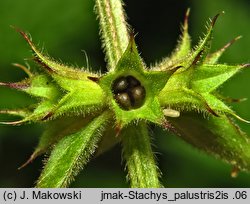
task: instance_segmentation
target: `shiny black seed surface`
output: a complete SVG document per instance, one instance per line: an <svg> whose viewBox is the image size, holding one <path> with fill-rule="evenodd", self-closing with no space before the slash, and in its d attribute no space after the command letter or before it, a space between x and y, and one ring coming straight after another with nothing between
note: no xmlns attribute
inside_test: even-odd
<svg viewBox="0 0 250 204"><path fill-rule="evenodd" d="M129 86L127 79L125 77L121 77L117 79L116 79L114 83L116 85L114 86L113 87L113 92L116 93L122 92L126 90Z"/></svg>
<svg viewBox="0 0 250 204"><path fill-rule="evenodd" d="M145 90L145 88L141 86L137 86L137 87L132 88L130 95L131 95L131 100L133 100L132 102L135 108L139 108L144 101L146 93Z"/></svg>
<svg viewBox="0 0 250 204"><path fill-rule="evenodd" d="M126 79L128 83L131 88L138 86L140 86L141 85L139 81L134 77L130 75L126 77Z"/></svg>
<svg viewBox="0 0 250 204"><path fill-rule="evenodd" d="M115 95L115 99L118 104L122 107L124 108L122 109L128 110L132 108L131 103L131 101L129 95L126 93L119 93Z"/></svg>
<svg viewBox="0 0 250 204"><path fill-rule="evenodd" d="M145 100L146 94L145 88L141 85L140 81L135 78L134 76L130 75L126 76L123 76L118 78L113 82L112 86L112 90L114 97L117 103L122 109L127 110L135 109L139 108L143 105Z"/></svg>

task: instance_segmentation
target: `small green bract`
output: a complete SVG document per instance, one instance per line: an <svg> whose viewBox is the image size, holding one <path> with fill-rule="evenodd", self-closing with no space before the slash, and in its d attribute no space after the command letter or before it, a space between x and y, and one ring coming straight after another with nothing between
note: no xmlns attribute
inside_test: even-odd
<svg viewBox="0 0 250 204"><path fill-rule="evenodd" d="M24 66L17 65L27 73L28 77L21 82L11 83L0 83L1 86L5 86L22 91L38 99L38 103L20 110L2 110L0 113L21 116L21 120L13 122L1 122L1 124L18 125L25 123L46 123L46 129L41 137L37 147L31 157L23 166L27 165L38 156L46 152L51 151L43 170L36 184L37 187L67 187L74 178L90 159L92 155L99 155L118 143L122 143L124 159L128 173L128 178L131 187L145 188L150 187L162 187L159 179L160 175L151 146L151 141L148 129L148 124L155 124L171 131L179 135L194 146L232 165L234 175L238 171L250 171L250 146L249 137L236 126L232 118L236 118L248 122L240 118L226 103L217 91L218 87L249 64L233 65L219 64L218 59L229 46L240 37L235 38L224 47L213 53L210 52L214 26L220 14L215 16L207 26L207 33L192 50L188 29L188 22L189 10L187 11L182 29L182 35L174 52L168 57L151 67L147 67L138 53L133 33L128 29L125 19L121 0L97 0L95 9L100 21L101 36L106 57L108 72L104 74L94 73L86 69L80 69L64 65L53 60L39 51L25 32L16 29L28 43L34 54L34 59L40 67L39 72L33 73Z"/></svg>

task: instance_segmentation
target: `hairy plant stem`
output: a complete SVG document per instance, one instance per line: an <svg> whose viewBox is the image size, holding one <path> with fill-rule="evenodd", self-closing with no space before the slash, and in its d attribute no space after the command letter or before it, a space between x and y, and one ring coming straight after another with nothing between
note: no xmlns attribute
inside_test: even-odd
<svg viewBox="0 0 250 204"><path fill-rule="evenodd" d="M116 65L126 48L129 40L127 28L125 17L122 6L122 1L118 0L96 0L96 12L99 18L100 24L101 35L103 42L103 46L106 54L106 58L108 65L108 69L110 70L114 70L116 66Z"/></svg>
<svg viewBox="0 0 250 204"><path fill-rule="evenodd" d="M129 126L123 132L122 138L123 148L123 154L126 161L126 165L128 172L128 176L132 187L142 188L153 187L161 187L158 179L159 173L154 159L154 155L151 148L151 143L150 138L148 134L147 126L145 122L140 122L135 128L133 124ZM103 42L103 46L105 50L109 70L116 71L117 67L117 62L118 62L128 46L129 38L127 27L122 6L122 1L118 0L96 0L96 11L99 17L101 30L101 34Z"/></svg>
<svg viewBox="0 0 250 204"><path fill-rule="evenodd" d="M128 126L123 133L122 137L123 151L123 155L126 161L126 165L128 172L128 178L130 182L130 186L133 188L157 188L161 187L159 180L159 171L156 164L153 152L152 151L150 137L148 131L147 126L145 122L140 122L137 126L135 125Z"/></svg>

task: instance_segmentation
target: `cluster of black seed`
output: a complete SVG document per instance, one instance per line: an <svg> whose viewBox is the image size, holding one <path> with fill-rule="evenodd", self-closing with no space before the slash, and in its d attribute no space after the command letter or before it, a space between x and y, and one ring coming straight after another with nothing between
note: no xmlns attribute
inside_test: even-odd
<svg viewBox="0 0 250 204"><path fill-rule="evenodd" d="M143 104L145 99L146 94L145 89L138 80L134 77L130 75L126 76L123 76L118 78L113 82L112 87L112 91L114 95L114 98L121 108L125 110L128 110L140 108Z"/></svg>

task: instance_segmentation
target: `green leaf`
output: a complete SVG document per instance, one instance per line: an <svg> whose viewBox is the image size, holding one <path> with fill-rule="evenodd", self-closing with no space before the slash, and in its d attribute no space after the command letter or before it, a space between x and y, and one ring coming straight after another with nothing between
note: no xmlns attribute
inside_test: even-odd
<svg viewBox="0 0 250 204"><path fill-rule="evenodd" d="M65 114L70 116L70 113L74 113L74 115L87 114L91 112L95 112L99 110L100 111L104 106L105 101L104 94L101 88L96 84L91 84L94 86L85 86L79 87L75 86L74 89L71 86L72 91L65 94L61 99L55 100L44 100L35 108L33 113L29 116L25 118L25 121L31 121L29 120L38 121L45 120L59 117ZM84 84L80 80L79 83ZM67 85L70 87L70 84ZM89 82L92 83L94 82Z"/></svg>
<svg viewBox="0 0 250 204"><path fill-rule="evenodd" d="M190 110L194 109L199 110L205 109L207 107L207 103L203 97L199 94L190 89L184 88L181 88L177 89L173 89L175 90L168 89L170 90L164 89L164 92L162 91L159 96L159 99L161 106L165 107L169 107L176 108L179 110Z"/></svg>
<svg viewBox="0 0 250 204"><path fill-rule="evenodd" d="M30 121L39 121L43 120L45 116L49 113L50 113L53 108L57 103L58 102L47 100L40 102L36 108L35 108L33 112L29 117L25 118L25 120Z"/></svg>
<svg viewBox="0 0 250 204"><path fill-rule="evenodd" d="M77 89L65 95L58 103L58 104L53 107L50 111L51 116L53 117L57 117L68 113L69 115L72 111L75 115L86 114L90 112L94 112L103 108L105 100L104 95L101 89L97 90L86 89L82 89L82 90Z"/></svg>
<svg viewBox="0 0 250 204"><path fill-rule="evenodd" d="M180 37L180 39L177 46L171 56L164 59L159 63L158 63L154 66L153 70L167 70L171 69L183 60L191 51L191 39L189 34L188 33L188 19L190 11L190 9L188 9L186 13L184 23L182 27L182 34Z"/></svg>
<svg viewBox="0 0 250 204"><path fill-rule="evenodd" d="M16 115L22 117L22 119L17 121L9 122L0 122L0 124L17 125L23 124L29 122L38 122L43 121L45 116L48 115L55 104L56 103L48 100L45 101L43 101L36 106L32 111L30 110L6 110L0 111L1 115L2 114Z"/></svg>
<svg viewBox="0 0 250 204"><path fill-rule="evenodd" d="M56 100L61 95L61 91L60 90L56 84L52 82L52 80L49 76L45 75L36 75L34 76L33 76L29 79L30 83L30 85L24 91L29 94L36 97L40 97L52 100Z"/></svg>
<svg viewBox="0 0 250 204"><path fill-rule="evenodd" d="M90 157L93 153L96 148L96 145L99 140L101 135L103 131L103 127L108 123L111 118L111 114L109 112L105 112L96 118L92 121L86 126L79 131L70 135L63 137L57 144L54 148L37 183L37 187L49 188L56 187L64 187L68 186L73 179L88 161Z"/></svg>
<svg viewBox="0 0 250 204"><path fill-rule="evenodd" d="M68 117L61 119L62 118L52 121L50 121L46 129L42 135L39 141L39 143L35 151L43 152L47 151L50 146L56 143L62 138L67 135L69 135L77 131L88 123L92 118L93 120L93 116L85 117L80 116L78 117Z"/></svg>
<svg viewBox="0 0 250 204"><path fill-rule="evenodd" d="M76 69L72 67L63 65L64 64L58 63L56 62L49 57L45 55L36 48L36 47L26 33L19 29L15 28L22 36L26 41L29 45L34 53L35 58L34 60L41 65L44 69L48 73L53 77L54 75L58 75L74 79L85 80L87 79L87 77L92 75L94 76L96 75L89 73L91 72L80 70L81 69Z"/></svg>
<svg viewBox="0 0 250 204"><path fill-rule="evenodd" d="M78 79L74 79L67 77L58 75L54 75L54 78L57 84L66 91L71 92L75 91L77 89L81 92L83 92L87 90L90 92L90 90L93 90L93 92L98 91L96 92L101 92L101 90L100 86L96 83L87 78L85 79L80 80Z"/></svg>
<svg viewBox="0 0 250 204"><path fill-rule="evenodd" d="M202 96L205 100L209 106L209 107L215 111L219 112L228 113L234 115L234 113L225 103L220 100L215 96L211 94L205 93L203 93Z"/></svg>
<svg viewBox="0 0 250 204"><path fill-rule="evenodd" d="M128 171L128 178L130 182L130 186L133 188L157 188L161 187L159 180L159 176L160 174L157 166L155 160L154 155L152 151L151 144L151 140L148 131L147 126L144 122L140 122L136 125L130 125L122 130L123 156L126 162L126 167Z"/></svg>
<svg viewBox="0 0 250 204"><path fill-rule="evenodd" d="M205 64L195 69L191 83L192 89L200 93L209 93L213 91L238 72L241 69L245 67L245 65L236 65L232 66L232 65L219 64L213 65Z"/></svg>
<svg viewBox="0 0 250 204"><path fill-rule="evenodd" d="M174 64L187 56L191 50L191 39L189 34L188 33L188 19L190 11L190 9L188 9L185 16L184 24L182 30L183 28L181 39L180 39L176 48L173 54L171 55L170 60L171 61L175 62Z"/></svg>
<svg viewBox="0 0 250 204"><path fill-rule="evenodd" d="M125 51L121 57L115 69L116 74L118 72L120 72L121 73L126 71L129 75L129 71L130 72L134 73L135 72L139 74L142 74L145 66L143 63L142 59L139 54L137 48L134 38L131 34L130 39L128 46L127 46Z"/></svg>
<svg viewBox="0 0 250 204"><path fill-rule="evenodd" d="M226 115L222 115L218 117L211 116L205 119L201 114L191 113L182 113L179 118L169 118L169 120L180 134L183 139L194 146L225 161L240 170L250 171L250 138L246 134L241 131L239 127L235 125L233 121Z"/></svg>
<svg viewBox="0 0 250 204"><path fill-rule="evenodd" d="M227 113L232 115L240 120L248 123L249 122L241 118L223 102L215 96L209 93L199 93L187 88L181 88L179 89L166 91L166 90L159 95L159 99L161 106L165 107L166 108L170 107L176 109L180 111L189 111L194 110L198 112L205 112L210 113L216 116L218 116L221 114ZM167 93L169 94L164 94Z"/></svg>
<svg viewBox="0 0 250 204"><path fill-rule="evenodd" d="M188 55L177 64L174 66L180 66L180 68L175 72L173 74L169 79L166 85L163 89L160 94L164 96L168 94L169 91L181 89L191 89L191 84L193 77L194 73L199 67L199 65L201 65L205 59L209 51L210 51L212 38L213 28L216 21L219 15L218 13L213 19L204 38L200 40L200 41L192 53Z"/></svg>
<svg viewBox="0 0 250 204"><path fill-rule="evenodd" d="M42 135L41 136L38 144L34 151L30 157L19 169L23 168L24 167L30 163L37 157L47 151L62 138L67 135L68 135L72 134L76 132L88 123L89 123L92 118L93 120L93 116L84 117L80 116L76 117L69 117L61 118L51 121L50 121L46 124L46 128Z"/></svg>
<svg viewBox="0 0 250 204"><path fill-rule="evenodd" d="M23 80L19 82L9 83L0 82L0 86L4 86L15 89L21 91L26 92L26 93L36 97L39 97L53 100L59 97L61 93L56 84L52 82L50 78L48 76L44 75L32 75L31 77Z"/></svg>
<svg viewBox="0 0 250 204"><path fill-rule="evenodd" d="M209 54L205 60L205 63L208 64L216 64L219 59L222 55L227 49L228 48L235 42L241 38L241 36L239 36L233 39L225 45L225 46L213 53Z"/></svg>
<svg viewBox="0 0 250 204"><path fill-rule="evenodd" d="M239 120L246 123L250 123L250 121L244 119L239 116L223 102L215 96L211 94L205 93L201 95L203 96L203 97L206 101L211 110L216 112L217 115L220 115L222 113L226 114L224 113L230 114Z"/></svg>
<svg viewBox="0 0 250 204"><path fill-rule="evenodd" d="M208 28L207 33L204 38L200 40L200 41L190 56L187 56L187 57L181 65L185 67L186 69L194 65L196 66L197 65L202 64L209 52L211 48L212 39L213 31L214 26L216 21L220 14L217 14L212 20Z"/></svg>

